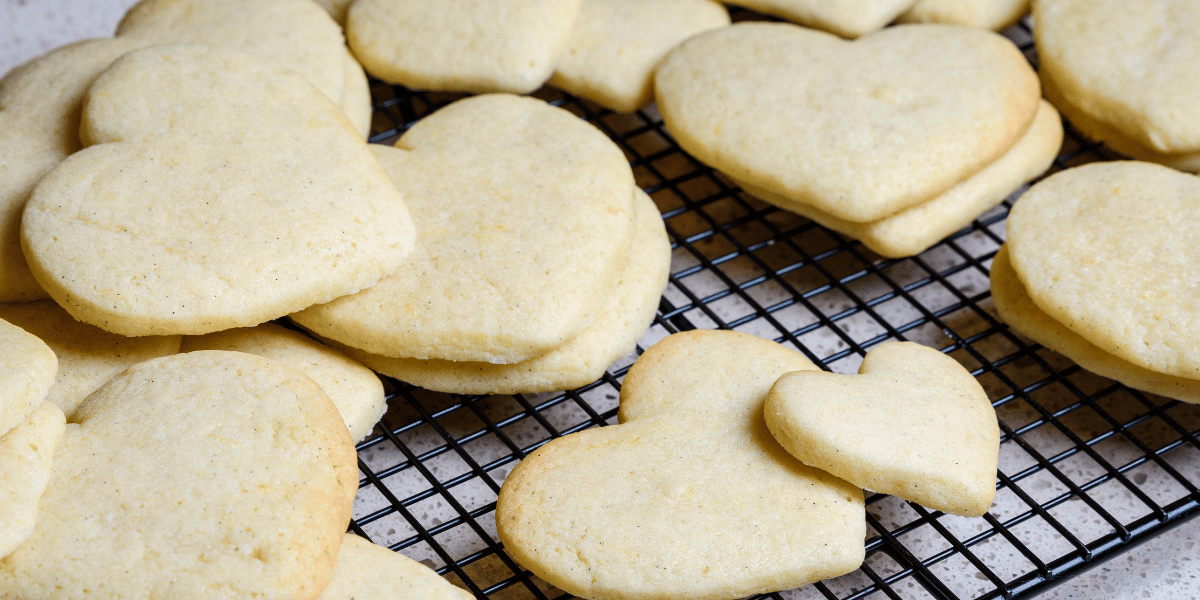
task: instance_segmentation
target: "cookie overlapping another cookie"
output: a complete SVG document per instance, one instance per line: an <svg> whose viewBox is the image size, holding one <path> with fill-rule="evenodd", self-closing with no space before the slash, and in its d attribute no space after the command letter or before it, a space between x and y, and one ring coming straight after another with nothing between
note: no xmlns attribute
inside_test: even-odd
<svg viewBox="0 0 1200 600"><path fill-rule="evenodd" d="M992 287L997 309L1003 319L1016 330L1098 372L1134 387L1190 402L1200 402L1200 327L1195 315L1200 314L1200 231L1189 225L1200 219L1200 182L1193 176L1147 162L1093 163L1058 173L1033 186L1015 205L1008 219L1008 240L993 264Z"/></svg>

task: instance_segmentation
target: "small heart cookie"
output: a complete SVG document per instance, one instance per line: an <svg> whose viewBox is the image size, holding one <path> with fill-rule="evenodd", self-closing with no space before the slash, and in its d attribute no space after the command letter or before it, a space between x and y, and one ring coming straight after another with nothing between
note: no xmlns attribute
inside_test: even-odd
<svg viewBox="0 0 1200 600"><path fill-rule="evenodd" d="M41 404L55 380L57 369L57 359L53 351L38 338L13 324L0 320L0 435L25 420L27 414Z"/></svg>
<svg viewBox="0 0 1200 600"><path fill-rule="evenodd" d="M56 455L51 479L41 499L37 523L31 536L0 563L0 589L15 598L148 598L203 599L221 597L277 599L315 598L328 583L350 515L358 478L354 448L334 406L314 382L299 372L269 360L241 353L208 351L188 353L144 362L109 381L79 408Z"/></svg>
<svg viewBox="0 0 1200 600"><path fill-rule="evenodd" d="M197 334L256 324L362 289L399 267L411 249L415 231L402 198L337 108L299 76L245 54L201 45L170 45L143 49L124 55L92 85L85 105L81 137L90 146L58 165L36 187L22 217L22 243L31 271L45 290L75 318L123 336Z"/></svg>
<svg viewBox="0 0 1200 600"><path fill-rule="evenodd" d="M338 345L349 355L381 373L431 390L463 394L510 394L554 391L578 388L599 379L613 362L633 351L638 340L653 320L669 276L671 251L663 221L654 202L639 189L636 195L637 227L625 267L607 297L596 319L578 335L562 345L539 357L513 364L398 358L385 357Z"/></svg>
<svg viewBox="0 0 1200 600"><path fill-rule="evenodd" d="M440 91L529 93L539 88L550 76L566 44L580 6L580 0L357 0L348 8L346 31L350 48L371 74L386 81L412 88Z"/></svg>
<svg viewBox="0 0 1200 600"><path fill-rule="evenodd" d="M802 355L772 342L737 332L700 330L669 336L646 351L628 373L621 389L620 425L588 430L551 441L518 464L504 482L496 507L497 530L509 555L548 582L582 598L631 599L668 598L736 598L793 587L856 570L864 558L865 519L862 490L824 472L800 464L775 442L762 419L762 403L771 385L785 372L816 368Z"/></svg>
<svg viewBox="0 0 1200 600"><path fill-rule="evenodd" d="M297 323L323 337L370 353L393 357L515 364L542 355L575 337L596 318L609 289L625 264L633 235L633 175L622 151L599 130L568 112L532 98L495 94L459 100L422 120L399 139L396 148L373 145L372 150L407 201L417 225L419 242L405 265L370 289L291 315Z"/></svg>
<svg viewBox="0 0 1200 600"><path fill-rule="evenodd" d="M857 375L851 376L815 371L790 373L780 378L767 397L764 412L771 434L797 459L872 491L891 494L933 509L964 516L980 516L987 511L994 496L999 443L997 418L985 392L972 375L950 357L925 346L906 342L881 344L867 354Z"/></svg>
<svg viewBox="0 0 1200 600"><path fill-rule="evenodd" d="M20 327L41 339L56 355L58 362L58 372L54 383L44 399L56 405L69 419L85 398L114 376L137 363L178 353L182 336L148 336L132 338L109 333L91 325L77 321L53 301L44 300L35 302L0 304L0 318Z"/></svg>
<svg viewBox="0 0 1200 600"><path fill-rule="evenodd" d="M734 179L811 206L845 221L867 223L930 200L993 163L1014 146L1033 121L1040 102L1037 76L1014 43L989 31L941 25L912 25L889 28L851 42L787 23L741 23L693 37L671 53L656 74L656 97L667 128L688 153Z"/></svg>
<svg viewBox="0 0 1200 600"><path fill-rule="evenodd" d="M998 31L1013 25L1029 12L1031 0L919 0L897 18L898 23L939 23L981 28Z"/></svg>
<svg viewBox="0 0 1200 600"><path fill-rule="evenodd" d="M244 352L281 362L306 374L319 384L336 406L350 433L352 441L358 442L367 436L386 410L386 399L380 379L369 369L339 352L321 344L302 334L273 323L265 323L252 328L239 328L198 336L188 336L183 339L180 351L218 350Z"/></svg>
<svg viewBox="0 0 1200 600"><path fill-rule="evenodd" d="M353 600L367 598L377 598L391 600L475 600L471 594L447 582L428 567L401 554L372 543L356 535L348 533L344 536L331 582L316 600Z"/></svg>
<svg viewBox="0 0 1200 600"><path fill-rule="evenodd" d="M44 402L26 416L25 420L0 436L0 516L0 558L9 554L33 533L37 517L38 504L50 478L53 457L62 441L65 429L64 415L56 406L48 402Z"/></svg>

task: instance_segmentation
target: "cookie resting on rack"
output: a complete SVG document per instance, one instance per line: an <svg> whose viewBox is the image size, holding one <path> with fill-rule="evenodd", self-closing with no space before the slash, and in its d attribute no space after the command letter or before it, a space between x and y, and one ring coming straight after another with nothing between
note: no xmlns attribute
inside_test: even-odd
<svg viewBox="0 0 1200 600"><path fill-rule="evenodd" d="M368 598L376 598L384 600L473 600L474 596L442 579L430 568L401 554L370 542L354 534L348 533L344 537L330 584L316 600L360 600Z"/></svg>
<svg viewBox="0 0 1200 600"><path fill-rule="evenodd" d="M1014 206L1007 222L1007 241L993 282L1001 315L1016 329L1087 365L1099 362L1108 365L1100 372L1135 387L1196 403L1200 378L1200 252L1200 230L1192 225L1200 220L1200 179L1156 164L1127 161L1089 164L1057 173L1029 189ZM1048 319L1074 335L1066 336L1059 329L1032 326Z"/></svg>
<svg viewBox="0 0 1200 600"><path fill-rule="evenodd" d="M65 418L61 410L49 402L43 402L29 413L23 421L0 436L0 516L0 559L8 555L32 534L37 519L38 505L49 481L54 456L63 439L65 428Z"/></svg>
<svg viewBox="0 0 1200 600"><path fill-rule="evenodd" d="M964 225L1051 163L1059 127L1040 99L1037 76L1014 43L990 31L942 25L895 26L849 42L824 33L788 24L749 22L694 36L670 53L656 74L656 96L665 124L684 150L764 199L839 229L874 226L884 220L927 205L932 219L920 221L920 245L906 241L899 249L879 248L883 254L909 253ZM988 180L987 185L967 182L976 174ZM1005 176L985 173L994 164ZM954 189L961 184L973 189L970 194Z"/></svg>
<svg viewBox="0 0 1200 600"><path fill-rule="evenodd" d="M995 495L995 480L999 449L999 431L995 413L985 392L973 376L954 359L934 349L908 342L882 344L868 352L857 375L843 375L818 371L801 371L785 375L772 387L764 408L766 422L776 440L799 460L871 491L890 494L951 514L973 517L986 513Z"/></svg>
<svg viewBox="0 0 1200 600"><path fill-rule="evenodd" d="M1031 0L917 0L917 2L897 18L898 23L936 23L988 29L998 31L1013 25L1029 12Z"/></svg>
<svg viewBox="0 0 1200 600"><path fill-rule="evenodd" d="M653 320L669 275L671 255L670 243L656 205L643 191L637 189L635 206L637 226L625 266L613 287L605 292L605 300L595 320L575 337L543 355L513 364L385 357L329 342L378 372L430 390L463 394L508 394L556 391L574 389L598 380L612 363L634 351L636 344Z"/></svg>
<svg viewBox="0 0 1200 600"><path fill-rule="evenodd" d="M357 0L349 7L345 27L350 48L369 73L387 82L421 90L482 93L486 92L531 93L543 85L550 77L565 47L580 6L580 0Z"/></svg>
<svg viewBox="0 0 1200 600"><path fill-rule="evenodd" d="M79 408L54 459L51 479L41 499L34 533L0 564L0 590L14 598L173 598L178 600L224 598L315 599L329 582L350 515L358 478L354 446L333 404L313 381L299 372L269 360L241 353L209 351L189 353L143 362L109 381Z"/></svg>
<svg viewBox="0 0 1200 600"><path fill-rule="evenodd" d="M27 414L39 406L54 383L58 367L56 355L43 341L17 326L0 319L0 435L25 420Z"/></svg>
<svg viewBox="0 0 1200 600"><path fill-rule="evenodd" d="M813 28L829 32L847 38L855 38L884 27L912 5L915 0L725 0L729 4L743 6L762 13L779 17Z"/></svg>
<svg viewBox="0 0 1200 600"><path fill-rule="evenodd" d="M386 399L382 383L371 370L340 352L317 342L302 334L273 323L266 323L250 328L239 328L198 336L186 336L179 351L218 350L244 352L284 363L306 374L320 385L336 406L350 433L352 441L357 443L368 435L386 410Z"/></svg>
<svg viewBox="0 0 1200 600"><path fill-rule="evenodd" d="M609 290L625 265L634 231L634 184L632 172L622 151L594 126L565 111L537 99L493 93L459 100L421 120L398 140L395 148L372 145L375 155L407 201L418 229L417 247L402 267L369 289L296 313L290 318L312 332L345 345L381 356L509 364L544 355L576 336L598 317Z"/></svg>
<svg viewBox="0 0 1200 600"><path fill-rule="evenodd" d="M786 372L816 369L803 355L775 343L742 333L699 330L670 336L647 350L629 371L621 389L619 425L587 430L551 441L520 462L504 481L497 504L497 530L508 554L543 580L581 598L613 600L656 599L732 599L795 587L855 570L864 559L865 516L862 491L855 486L797 461L772 438L762 417L763 400L773 383Z"/></svg>
<svg viewBox="0 0 1200 600"><path fill-rule="evenodd" d="M367 287L400 266L413 246L414 230L402 198L341 112L300 76L243 53L203 45L165 45L136 50L121 57L91 86L84 104L81 137L86 147L55 167L35 188L22 218L22 244L32 273L45 290L75 318L122 336L200 334L241 326L252 326Z"/></svg>

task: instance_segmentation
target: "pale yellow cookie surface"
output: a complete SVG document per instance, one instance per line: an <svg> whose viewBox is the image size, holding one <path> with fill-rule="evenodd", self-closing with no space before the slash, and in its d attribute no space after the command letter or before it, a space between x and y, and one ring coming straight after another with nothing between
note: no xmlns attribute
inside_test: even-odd
<svg viewBox="0 0 1200 600"><path fill-rule="evenodd" d="M996 30L1000 30L1012 25L1029 12L1030 0L918 0L915 4L900 15L897 21L901 23L940 23Z"/></svg>
<svg viewBox="0 0 1200 600"><path fill-rule="evenodd" d="M1074 361L1085 369L1120 382L1132 388L1200 405L1200 379L1173 376L1149 370L1133 364L1099 348L1049 316L1036 305L1013 270L1008 257L1007 245L1002 247L994 259L990 273L992 297L999 317L1015 330L1038 343Z"/></svg>
<svg viewBox="0 0 1200 600"><path fill-rule="evenodd" d="M317 600L356 600L370 598L393 600L473 600L474 596L463 590L450 584L426 566L403 555L372 543L356 535L348 533L344 536L331 582Z"/></svg>
<svg viewBox="0 0 1200 600"><path fill-rule="evenodd" d="M357 0L349 9L346 24L348 41L355 55L371 74L383 80L412 88L442 91L530 93L540 87L550 76L566 44L581 0Z"/></svg>
<svg viewBox="0 0 1200 600"><path fill-rule="evenodd" d="M848 38L854 38L883 27L912 5L915 0L726 0L730 4L740 5L765 14L777 16L811 27L827 31Z"/></svg>
<svg viewBox="0 0 1200 600"><path fill-rule="evenodd" d="M154 358L177 354L180 346L181 336L151 336L132 338L109 333L93 326L78 322L51 300L15 304L0 304L0 317L36 336L48 345L57 357L58 371L56 378L45 399L59 407L69 419L84 398L114 376L137 363Z"/></svg>
<svg viewBox="0 0 1200 600"><path fill-rule="evenodd" d="M37 337L6 321L0 319L0 434L6 432L24 420L26 415L41 403L54 382L57 370L57 360L52 350Z"/></svg>
<svg viewBox="0 0 1200 600"><path fill-rule="evenodd" d="M419 242L404 266L372 288L292 315L293 320L320 336L382 356L502 363L520 362L547 353L572 338L595 319L609 285L615 281L625 261L633 231L633 177L622 151L593 126L562 110L535 99L496 94L460 100L422 120L402 136L395 148L371 146L380 162L405 197L417 223Z"/></svg>
<svg viewBox="0 0 1200 600"><path fill-rule="evenodd" d="M304 373L318 383L334 403L342 417L355 443L367 436L386 409L386 400L381 382L375 374L358 362L333 349L316 342L304 335L273 323L265 323L252 328L240 328L193 337L184 338L180 351L219 350L243 352L279 361Z"/></svg>
<svg viewBox="0 0 1200 600"><path fill-rule="evenodd" d="M991 31L936 25L912 25L889 28L851 42L793 25L773 23L742 23L693 37L670 54L656 74L656 97L667 127L686 152L735 179L852 222L872 222L934 198L997 160L1017 142L1032 122L1040 102L1037 77L1014 44Z"/></svg>
<svg viewBox="0 0 1200 600"><path fill-rule="evenodd" d="M195 352L143 362L110 381L80 407L54 460L51 481L41 499L35 532L0 564L0 589L17 598L313 598L328 584L347 524L358 477L353 446L334 406L315 383L297 371L259 357L229 352Z"/></svg>
<svg viewBox="0 0 1200 600"><path fill-rule="evenodd" d="M0 516L0 558L9 554L33 532L37 516L38 503L49 481L53 457L63 438L65 426L63 413L51 403L44 402L27 415L26 419L0 437Z"/></svg>
<svg viewBox="0 0 1200 600"><path fill-rule="evenodd" d="M1200 221L1200 179L1159 165L1134 162L1092 163L1057 173L1029 189L1015 205L1007 221L1009 254L1015 271L1036 305L1057 321L1106 352L1151 371L1200 380L1200 276L1200 229L1191 225Z"/></svg>
<svg viewBox="0 0 1200 600"><path fill-rule="evenodd" d="M464 394L516 394L574 389L599 379L613 362L634 350L637 342L653 319L669 275L671 254L670 243L656 205L639 189L636 193L637 228L628 255L628 261L614 286L605 292L606 299L596 319L577 336L542 356L514 364L389 358L341 346L346 353L381 373L431 390Z"/></svg>
<svg viewBox="0 0 1200 600"><path fill-rule="evenodd" d="M627 374L621 390L620 425L588 430L551 441L521 462L504 481L497 505L497 529L509 555L549 583L583 598L614 600L685 598L736 598L791 588L855 570L863 561L865 528L862 490L826 473L801 465L773 440L762 418L762 403L772 384L785 372L816 368L802 355L773 342L731 331L696 331L670 336L647 350Z"/></svg>
<svg viewBox="0 0 1200 600"><path fill-rule="evenodd" d="M870 490L895 495L933 509L963 516L981 516L988 510L995 495L995 482L999 448L999 431L995 413L983 388L957 361L934 349L908 342L884 343L868 352L857 375L842 375L817 371L789 373L778 380L767 397L764 410L766 422L776 440L801 461Z"/></svg>
<svg viewBox="0 0 1200 600"><path fill-rule="evenodd" d="M256 0L249 2L238 0L142 0L128 12L118 27L117 36L157 44L187 42L203 43L238 49L272 61L301 74L339 107L363 137L367 135L370 124L370 93L363 94L366 83L362 68L349 52L341 29L335 21L312 0Z"/></svg>
<svg viewBox="0 0 1200 600"><path fill-rule="evenodd" d="M251 56L209 46L178 45L147 48L124 55L92 85L85 107L81 137L92 146L71 156L48 174L35 189L22 218L22 244L32 272L49 294L77 319L123 335L201 334L238 326L251 326L364 288L397 268L411 250L414 232L405 204L365 145L333 105L302 78Z"/></svg>
<svg viewBox="0 0 1200 600"><path fill-rule="evenodd" d="M550 84L619 112L631 112L654 101L653 76L656 67L670 50L689 37L708 30L729 25L729 14L722 5L712 0L583 0L566 49L558 62Z"/></svg>
<svg viewBox="0 0 1200 600"><path fill-rule="evenodd" d="M1033 4L1034 36L1043 77L1053 80L1063 96L1083 113L1112 127L1143 148L1162 154L1197 153L1200 149L1200 76L1200 4L1191 0L1039 0Z"/></svg>
<svg viewBox="0 0 1200 600"><path fill-rule="evenodd" d="M5 157L0 162L0 302L19 302L48 298L29 270L20 243L21 215L33 189L43 175L80 147L78 135L78 111L81 98L94 79L125 52L144 45L140 42L124 40L91 40L59 48L12 71L0 81L0 156Z"/></svg>

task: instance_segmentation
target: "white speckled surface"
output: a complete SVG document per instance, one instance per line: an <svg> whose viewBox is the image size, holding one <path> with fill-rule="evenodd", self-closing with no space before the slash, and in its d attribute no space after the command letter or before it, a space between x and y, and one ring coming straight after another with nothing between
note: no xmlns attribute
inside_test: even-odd
<svg viewBox="0 0 1200 600"><path fill-rule="evenodd" d="M1042 596L1047 599L1150 598L1181 600L1200 599L1200 518L1160 536L1140 547L1059 586ZM56 46L79 39L110 35L131 0L3 0L0 4L0 73L5 73L15 66ZM1106 508L1119 505L1129 493L1119 489L1106 495L1103 487L1091 492ZM385 521L380 521L378 530L368 531L380 542L390 542L389 537L405 538L410 532L387 531ZM356 514L379 503L380 499L372 497L373 488L366 488L356 503ZM452 512L433 499L425 506L412 508L432 512L444 511L450 517ZM1133 474L1134 481L1151 489L1154 481L1138 480L1139 475ZM1043 483L1047 492L1057 492L1054 480ZM1027 481L1021 487L1037 491L1038 481ZM418 553L429 548L421 543L405 553ZM441 563L431 550L426 558L428 563ZM817 596L799 591L788 596L802 597ZM469 486L462 486L455 491L470 495ZM852 370L858 365L838 365L839 370ZM417 490L396 489L401 497ZM369 450L363 460L371 462L375 453ZM965 583L957 588L970 593L971 585ZM997 510L1003 511L1003 498L998 498ZM969 520L962 520L963 530L971 527ZM436 519L437 515L422 515L422 520ZM491 492L482 489L477 491L485 497ZM452 539L442 538L442 543L453 543ZM603 405L603 399L597 399L596 405ZM1097 519L1096 527L1105 528ZM1020 556L1013 556L1014 561L1021 561ZM421 481L412 484L425 487ZM436 470L439 465L428 465Z"/></svg>

